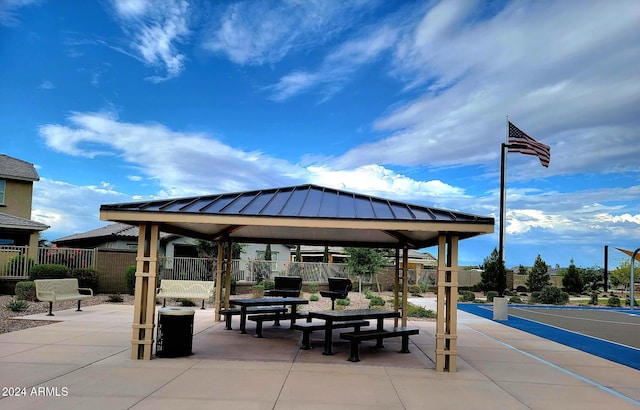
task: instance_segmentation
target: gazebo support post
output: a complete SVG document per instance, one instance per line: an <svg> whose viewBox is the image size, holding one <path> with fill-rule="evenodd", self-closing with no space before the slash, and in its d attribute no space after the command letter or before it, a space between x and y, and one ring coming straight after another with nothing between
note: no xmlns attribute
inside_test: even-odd
<svg viewBox="0 0 640 410"><path fill-rule="evenodd" d="M458 288L458 236L449 234L441 233L438 239L437 303L436 344L436 371L441 372L445 371L456 372L457 342L457 310Z"/></svg>
<svg viewBox="0 0 640 410"><path fill-rule="evenodd" d="M231 288L232 259L232 240L228 239L227 243L226 268L225 286L224 303L225 309L229 309L229 299Z"/></svg>
<svg viewBox="0 0 640 410"><path fill-rule="evenodd" d="M408 310L407 306L408 288L408 252L408 248L405 244L403 247L402 278L402 320L401 322L403 327L407 326L407 318Z"/></svg>
<svg viewBox="0 0 640 410"><path fill-rule="evenodd" d="M215 300L214 304L215 314L216 321L218 322L223 320L220 312L222 308L222 279L223 257L223 244L222 240L218 240L218 246L216 272Z"/></svg>
<svg viewBox="0 0 640 410"><path fill-rule="evenodd" d="M157 224L139 224L138 248L136 262L134 315L132 327L133 331L131 360L137 360L141 359L148 360L152 359L155 311L157 280L158 256L159 228Z"/></svg>
<svg viewBox="0 0 640 410"><path fill-rule="evenodd" d="M399 280L400 274L400 248L396 246L395 261L395 266L394 299L394 308L397 313L399 309L399 304L400 284ZM394 327L398 327L398 317L394 317Z"/></svg>

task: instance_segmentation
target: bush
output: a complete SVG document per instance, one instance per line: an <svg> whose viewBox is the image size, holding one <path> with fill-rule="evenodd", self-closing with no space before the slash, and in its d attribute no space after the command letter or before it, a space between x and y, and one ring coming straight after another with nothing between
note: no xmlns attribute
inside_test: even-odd
<svg viewBox="0 0 640 410"><path fill-rule="evenodd" d="M119 294L112 294L108 296L107 302L114 303L120 303L124 301L121 295Z"/></svg>
<svg viewBox="0 0 640 410"><path fill-rule="evenodd" d="M17 300L36 301L35 283L32 281L22 281L16 283L15 290L15 295Z"/></svg>
<svg viewBox="0 0 640 410"><path fill-rule="evenodd" d="M516 295L512 296L511 296L509 300L510 303L522 303L522 301L520 297Z"/></svg>
<svg viewBox="0 0 640 410"><path fill-rule="evenodd" d="M493 302L493 299L499 295L497 291L488 291L486 294L487 303L488 302Z"/></svg>
<svg viewBox="0 0 640 410"><path fill-rule="evenodd" d="M563 291L559 288L552 286L547 286L541 291L538 300L541 303L547 304L562 305L566 304L569 300L569 294Z"/></svg>
<svg viewBox="0 0 640 410"><path fill-rule="evenodd" d="M29 303L25 300L17 300L15 299L5 304L5 308L13 312L20 312L25 310L29 307Z"/></svg>
<svg viewBox="0 0 640 410"><path fill-rule="evenodd" d="M621 307L621 303L620 299L616 296L612 296L608 299L607 306L612 307Z"/></svg>
<svg viewBox="0 0 640 410"><path fill-rule="evenodd" d="M31 268L36 264L33 258L29 258L24 255L18 255L8 260L5 272L22 275L24 271L22 270L26 263L26 271L29 272Z"/></svg>
<svg viewBox="0 0 640 410"><path fill-rule="evenodd" d="M419 306L409 303L407 307L407 317L430 318L435 318L436 314L434 311L427 309L421 306Z"/></svg>
<svg viewBox="0 0 640 410"><path fill-rule="evenodd" d="M476 297L474 292L468 290L464 290L466 291L463 291L461 296L461 300L465 302L471 302L475 301Z"/></svg>
<svg viewBox="0 0 640 410"><path fill-rule="evenodd" d="M408 290L411 295L415 297L420 297L422 292L422 287L421 289L420 285L415 284L409 286Z"/></svg>
<svg viewBox="0 0 640 410"><path fill-rule="evenodd" d="M527 292L528 290L526 286L520 285L516 287L516 292L521 293Z"/></svg>
<svg viewBox="0 0 640 410"><path fill-rule="evenodd" d="M77 278L79 283L79 287L84 288L91 288L95 294L97 293L98 283L98 273L96 270L88 268L76 268L71 271L71 276Z"/></svg>
<svg viewBox="0 0 640 410"><path fill-rule="evenodd" d="M337 299L335 303L336 305L341 306L346 306L350 305L350 300L349 298L345 298L343 299Z"/></svg>
<svg viewBox="0 0 640 410"><path fill-rule="evenodd" d="M127 292L131 295L133 295L135 291L135 277L137 266L135 265L131 265L126 268L125 273L125 279Z"/></svg>
<svg viewBox="0 0 640 410"><path fill-rule="evenodd" d="M56 279L65 278L69 277L70 272L68 267L64 265L52 264L39 264L32 267L29 272L29 280L33 281L37 279Z"/></svg>
<svg viewBox="0 0 640 410"><path fill-rule="evenodd" d="M386 302L384 300L382 297L374 295L372 295L370 299L369 307L380 306L384 306Z"/></svg>
<svg viewBox="0 0 640 410"><path fill-rule="evenodd" d="M308 283L307 286L308 292L313 294L316 293L317 293L319 285L320 284L313 282L315 283Z"/></svg>
<svg viewBox="0 0 640 410"><path fill-rule="evenodd" d="M184 307L191 307L196 306L195 302L194 302L190 299L184 298L182 298L177 301Z"/></svg>
<svg viewBox="0 0 640 410"><path fill-rule="evenodd" d="M541 292L539 291L535 291L530 294L529 302L531 304L540 302L539 301L539 300Z"/></svg>
<svg viewBox="0 0 640 410"><path fill-rule="evenodd" d="M370 299L374 296L373 292L369 289L365 291L365 297L366 299Z"/></svg>
<svg viewBox="0 0 640 410"><path fill-rule="evenodd" d="M316 294L312 294L309 296L309 300L312 301L317 301L319 300L319 296Z"/></svg>
<svg viewBox="0 0 640 410"><path fill-rule="evenodd" d="M628 306L632 305L631 304L631 300L630 297L627 297L625 301L625 305ZM638 301L634 299L634 305L635 307L639 306Z"/></svg>
<svg viewBox="0 0 640 410"><path fill-rule="evenodd" d="M264 286L260 284L261 285L256 285L252 286L251 290L252 292L252 297L255 298L260 298L264 296L264 292L265 290Z"/></svg>
<svg viewBox="0 0 640 410"><path fill-rule="evenodd" d="M275 283L274 281L269 279L265 279L260 282L260 286L261 284L264 288L264 290L271 290L275 288Z"/></svg>
<svg viewBox="0 0 640 410"><path fill-rule="evenodd" d="M598 292L594 291L592 292L591 292L589 304L592 305L598 305Z"/></svg>

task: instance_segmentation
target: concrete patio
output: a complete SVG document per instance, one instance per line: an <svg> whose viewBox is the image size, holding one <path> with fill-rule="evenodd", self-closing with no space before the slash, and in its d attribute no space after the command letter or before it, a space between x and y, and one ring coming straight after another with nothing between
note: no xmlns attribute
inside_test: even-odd
<svg viewBox="0 0 640 410"><path fill-rule="evenodd" d="M457 373L436 373L434 369L435 321L413 321L409 324L420 327L420 335L411 338L411 354L399 355L399 341L385 341L386 349L374 350L367 343L361 347L361 363L348 363L348 347L334 334L335 356L322 356L322 332L313 332L312 350L299 350L300 333L288 330L287 322L280 328L265 327L263 340L224 330L224 324L215 322L212 310L196 310L192 356L180 358L158 358L148 361L130 360L133 306L110 304L83 308L85 312L59 311L51 318L36 314L25 319L53 319L62 322L0 335L0 383L4 397L0 398L0 407L4 409L197 409L225 408L244 409L425 409L603 409L637 409L640 405L640 372L635 370L464 312L459 312ZM26 396L11 396L16 390Z"/></svg>

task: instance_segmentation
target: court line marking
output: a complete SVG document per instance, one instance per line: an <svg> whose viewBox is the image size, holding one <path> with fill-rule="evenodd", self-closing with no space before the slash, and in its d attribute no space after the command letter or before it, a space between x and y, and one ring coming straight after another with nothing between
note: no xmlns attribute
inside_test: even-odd
<svg viewBox="0 0 640 410"><path fill-rule="evenodd" d="M465 326L475 332L480 334L504 346L514 350L542 363L551 367L568 375L576 378L584 382L600 389L606 392L637 406L640 406L640 402L634 399L590 379L580 375L570 370L555 364L535 355L522 350L514 346L493 337L480 331L468 326Z"/></svg>
<svg viewBox="0 0 640 410"><path fill-rule="evenodd" d="M571 316L566 316L549 313L542 312L537 311L545 308L529 308L511 307L510 309L512 310L528 312L535 314L548 316L561 318L565 318L575 320L581 320L614 324L625 325L640 326L640 323L626 322L610 321L599 319L584 318ZM567 310L574 310L572 309L564 309Z"/></svg>

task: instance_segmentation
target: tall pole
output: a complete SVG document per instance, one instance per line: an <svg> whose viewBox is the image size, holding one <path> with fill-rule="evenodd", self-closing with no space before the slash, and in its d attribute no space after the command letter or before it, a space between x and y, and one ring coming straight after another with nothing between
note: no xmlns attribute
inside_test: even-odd
<svg viewBox="0 0 640 410"><path fill-rule="evenodd" d="M631 258L630 281L630 309L633 310L635 305L635 297L634 293L635 287L634 268L635 264L636 256L640 251L640 247L633 252Z"/></svg>
<svg viewBox="0 0 640 410"><path fill-rule="evenodd" d="M498 288L499 296L503 296L504 289L502 283L506 284L506 277L504 259L504 234L505 212L505 151L508 145L502 142L501 147L500 182L500 207L499 230L499 269Z"/></svg>

